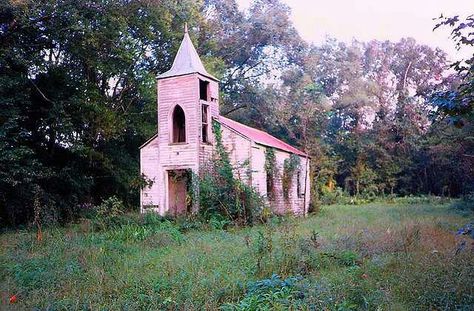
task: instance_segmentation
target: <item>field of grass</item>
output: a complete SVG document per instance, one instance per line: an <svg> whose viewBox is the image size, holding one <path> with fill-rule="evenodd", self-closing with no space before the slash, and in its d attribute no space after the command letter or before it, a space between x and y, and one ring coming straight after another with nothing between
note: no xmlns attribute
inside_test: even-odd
<svg viewBox="0 0 474 311"><path fill-rule="evenodd" d="M34 231L7 232L0 235L0 310L31 310L37 308L43 310L216 310L455 310L474 310L474 261L473 238L455 234L458 229L474 221L474 214L455 210L445 203L401 200L396 203L374 203L360 206L338 205L324 207L320 213L304 219L280 218L261 226L223 230L195 228L188 222L171 222L152 216L129 215L130 223L99 231L93 230L91 224L86 221L63 228L45 229L42 242L38 242ZM9 303L13 294L16 298L16 303Z"/></svg>

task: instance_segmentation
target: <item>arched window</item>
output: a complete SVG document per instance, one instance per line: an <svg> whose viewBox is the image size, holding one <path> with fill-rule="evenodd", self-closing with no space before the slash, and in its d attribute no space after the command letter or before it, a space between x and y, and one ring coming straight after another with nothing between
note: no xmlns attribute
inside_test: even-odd
<svg viewBox="0 0 474 311"><path fill-rule="evenodd" d="M172 116L172 141L173 143L177 143L186 142L185 116L185 114L182 108L178 105L174 108L174 110Z"/></svg>

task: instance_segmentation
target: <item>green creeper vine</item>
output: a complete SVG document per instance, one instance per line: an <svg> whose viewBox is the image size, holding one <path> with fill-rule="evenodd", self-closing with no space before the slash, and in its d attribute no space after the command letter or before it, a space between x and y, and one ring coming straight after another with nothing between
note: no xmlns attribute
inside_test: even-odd
<svg viewBox="0 0 474 311"><path fill-rule="evenodd" d="M224 146L222 140L222 131L220 123L214 121L212 126L215 137L215 154L212 160L200 171L199 182L199 214L207 221L214 224L218 223L219 227L224 226L230 223L239 224L249 224L256 220L264 203L252 187L247 185L233 175L234 168L230 161L229 155Z"/></svg>
<svg viewBox="0 0 474 311"><path fill-rule="evenodd" d="M289 158L285 159L284 162L282 181L283 194L285 199L289 199L289 192L291 188L291 184L292 178L296 170L299 168L300 164L300 159L297 155L293 154L291 154Z"/></svg>
<svg viewBox="0 0 474 311"><path fill-rule="evenodd" d="M276 159L275 152L273 148L266 148L265 153L265 166L267 186L267 194L268 198L270 201L274 199L274 188L275 184L274 182L278 172L276 164Z"/></svg>

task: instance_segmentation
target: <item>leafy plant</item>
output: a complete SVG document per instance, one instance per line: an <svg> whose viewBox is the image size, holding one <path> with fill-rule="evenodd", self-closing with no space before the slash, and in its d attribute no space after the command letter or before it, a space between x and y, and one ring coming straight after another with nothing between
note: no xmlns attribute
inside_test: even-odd
<svg viewBox="0 0 474 311"><path fill-rule="evenodd" d="M125 211L125 207L122 201L115 196L111 196L103 201L100 205L96 207L96 213L94 221L96 225L99 230L104 230L119 223L121 217Z"/></svg>
<svg viewBox="0 0 474 311"><path fill-rule="evenodd" d="M274 200L275 193L275 180L278 176L278 170L276 162L275 150L273 148L267 147L265 150L265 162L264 166L266 174L266 180L267 186L266 184L267 194L268 200L270 201Z"/></svg>
<svg viewBox="0 0 474 311"><path fill-rule="evenodd" d="M294 175L295 172L299 169L300 165L300 157L294 154L291 154L290 157L284 160L283 170L282 183L283 194L285 199L289 199L289 193L291 189L292 182Z"/></svg>
<svg viewBox="0 0 474 311"><path fill-rule="evenodd" d="M214 121L213 126L216 142L216 148L215 155L212 161L205 166L199 177L198 193L199 197L199 213L205 220L210 221L212 226L223 228L231 223L245 225L251 224L259 220L261 212L264 206L262 197L250 186L240 180L235 178L233 172L233 167L230 162L229 156L222 142L222 132L220 127L220 123Z"/></svg>
<svg viewBox="0 0 474 311"><path fill-rule="evenodd" d="M227 304L222 307L223 310L265 310L286 309L290 309L298 305L300 301L304 296L302 291L297 284L301 279L300 277L289 277L283 280L279 275L273 274L270 278L248 283L247 287L247 291L243 299L241 299L237 304Z"/></svg>

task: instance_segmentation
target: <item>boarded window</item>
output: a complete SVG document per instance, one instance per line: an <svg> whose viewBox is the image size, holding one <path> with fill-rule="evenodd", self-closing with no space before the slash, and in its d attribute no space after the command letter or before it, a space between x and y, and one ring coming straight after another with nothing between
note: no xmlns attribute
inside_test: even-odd
<svg viewBox="0 0 474 311"><path fill-rule="evenodd" d="M199 83L200 97L201 100L208 101L209 89L209 83L208 81L204 81L199 79Z"/></svg>
<svg viewBox="0 0 474 311"><path fill-rule="evenodd" d="M210 142L209 141L209 106L207 105L202 105L202 141L206 143Z"/></svg>
<svg viewBox="0 0 474 311"><path fill-rule="evenodd" d="M173 143L177 143L186 142L185 116L183 109L178 105L174 109L172 117L173 121L172 136L172 141Z"/></svg>

